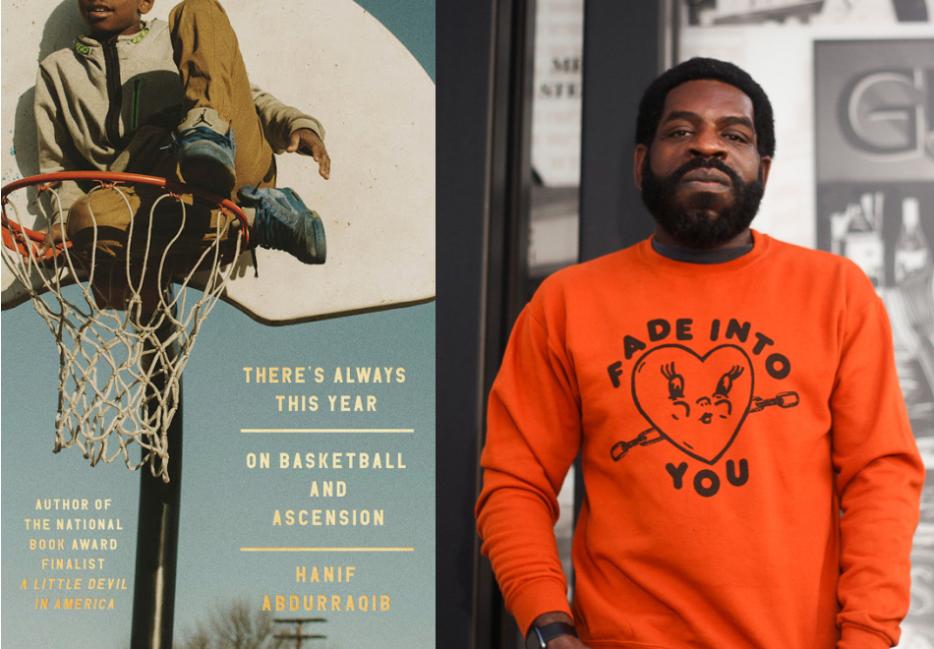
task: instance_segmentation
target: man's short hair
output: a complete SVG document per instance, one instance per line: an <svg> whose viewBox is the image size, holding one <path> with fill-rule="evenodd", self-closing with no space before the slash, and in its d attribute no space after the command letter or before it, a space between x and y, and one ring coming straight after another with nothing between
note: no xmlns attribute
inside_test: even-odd
<svg viewBox="0 0 934 649"><path fill-rule="evenodd" d="M772 106L764 90L749 74L734 64L716 59L696 57L669 69L654 80L645 91L640 102L636 128L636 143L650 146L662 116L667 95L670 90L686 82L694 80L715 80L734 86L746 94L752 100L758 152L762 156L773 157L775 148L774 124Z"/></svg>

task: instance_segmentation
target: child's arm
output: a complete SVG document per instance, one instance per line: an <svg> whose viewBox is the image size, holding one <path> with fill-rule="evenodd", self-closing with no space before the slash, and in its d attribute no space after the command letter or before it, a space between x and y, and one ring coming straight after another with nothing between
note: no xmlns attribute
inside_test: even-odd
<svg viewBox="0 0 934 649"><path fill-rule="evenodd" d="M265 137L276 154L287 151L306 153L312 156L319 165L319 170L322 177L329 178L330 160L324 142L324 128L318 120L292 107L285 105L272 95L254 86L253 91L254 104L261 121Z"/></svg>
<svg viewBox="0 0 934 649"><path fill-rule="evenodd" d="M40 66L36 86L34 109L37 131L38 157L39 173L79 170L89 166L78 162L82 157L77 152L68 130L60 118L61 113L59 88L55 78L45 68ZM71 205L85 194L76 183L72 181L64 181L56 192L60 201L51 203L50 228L53 238L61 239L61 227Z"/></svg>

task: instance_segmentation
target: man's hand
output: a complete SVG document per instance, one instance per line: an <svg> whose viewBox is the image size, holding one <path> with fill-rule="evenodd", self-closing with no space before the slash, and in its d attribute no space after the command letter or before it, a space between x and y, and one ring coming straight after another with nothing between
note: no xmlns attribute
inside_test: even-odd
<svg viewBox="0 0 934 649"><path fill-rule="evenodd" d="M291 134L291 139L287 151L291 153L297 152L312 156L319 166L319 174L325 179L329 179L331 161L324 143L318 135L313 130L306 128L302 128L295 131Z"/></svg>

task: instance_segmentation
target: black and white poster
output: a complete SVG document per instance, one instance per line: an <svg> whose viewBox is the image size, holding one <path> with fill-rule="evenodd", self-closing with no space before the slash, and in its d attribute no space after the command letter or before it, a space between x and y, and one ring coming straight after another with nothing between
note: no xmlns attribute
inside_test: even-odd
<svg viewBox="0 0 934 649"><path fill-rule="evenodd" d="M934 39L816 41L814 56L817 246L851 258L868 274L886 305L892 325L898 370L913 429L928 471L912 558L912 605L903 627L902 647L934 647L934 487L931 480L934 469L934 243Z"/></svg>

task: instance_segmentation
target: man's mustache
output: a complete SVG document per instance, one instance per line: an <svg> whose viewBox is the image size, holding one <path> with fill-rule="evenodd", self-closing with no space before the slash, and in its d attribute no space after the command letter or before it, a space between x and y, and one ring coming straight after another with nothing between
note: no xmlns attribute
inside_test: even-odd
<svg viewBox="0 0 934 649"><path fill-rule="evenodd" d="M734 188L741 188L744 184L742 180L736 172L722 161L716 158L707 158L697 157L687 162L674 171L668 178L668 182L672 185L679 183L686 174L697 169L715 169L727 175L730 179L731 183Z"/></svg>

